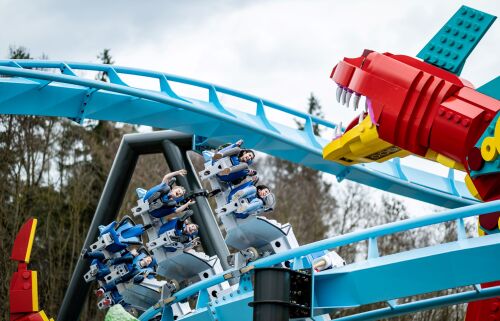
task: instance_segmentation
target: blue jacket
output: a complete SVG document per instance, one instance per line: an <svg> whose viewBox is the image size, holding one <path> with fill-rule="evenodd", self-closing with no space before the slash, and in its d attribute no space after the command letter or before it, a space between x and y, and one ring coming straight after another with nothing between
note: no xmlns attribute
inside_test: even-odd
<svg viewBox="0 0 500 321"><path fill-rule="evenodd" d="M128 281L134 279L134 283L137 276L142 273L149 272L154 272L154 268L155 260L151 264L146 267L140 267L140 261L147 255L141 254L135 257L133 257L130 253L126 253L123 263L126 263L128 272L112 281L103 285L104 291L113 291L116 287L117 284L123 283ZM147 278L154 278L154 274L149 274Z"/></svg>
<svg viewBox="0 0 500 321"><path fill-rule="evenodd" d="M227 201L228 203L230 202L232 198L235 193L248 187L250 187L254 185L254 183L253 181L249 181L245 183L235 187L231 188L231 189L227 197Z"/></svg>
<svg viewBox="0 0 500 321"><path fill-rule="evenodd" d="M231 182L244 178L249 175L249 171L248 169L244 169L230 174L228 175L218 175L219 179L220 179L225 182ZM233 155L229 157L233 166L237 166L241 163L239 159L238 155ZM234 143L220 150L219 152L222 152L239 146Z"/></svg>
<svg viewBox="0 0 500 321"><path fill-rule="evenodd" d="M160 196L161 201L163 206L150 212L151 215L156 218L161 218L174 213L177 208L177 204L178 200L172 199L169 196L170 188L167 183L162 183L153 187L147 191L143 198L144 201L148 200L153 194L159 191L164 191Z"/></svg>
<svg viewBox="0 0 500 321"><path fill-rule="evenodd" d="M153 194L157 192L157 191L166 190L170 191L170 186L169 188L168 184L162 182L162 183L159 184L153 187L147 191L143 198L144 202L145 201L150 198ZM168 196L168 192L164 194L167 194Z"/></svg>
<svg viewBox="0 0 500 321"><path fill-rule="evenodd" d="M235 217L238 218L242 219L246 218L251 214L260 212L261 209L263 209L264 205L263 201L259 198L257 196L257 191L256 187L252 185L243 189L242 188L243 194L240 198L241 199L246 198L249 203L248 207L243 211L241 212L235 212Z"/></svg>

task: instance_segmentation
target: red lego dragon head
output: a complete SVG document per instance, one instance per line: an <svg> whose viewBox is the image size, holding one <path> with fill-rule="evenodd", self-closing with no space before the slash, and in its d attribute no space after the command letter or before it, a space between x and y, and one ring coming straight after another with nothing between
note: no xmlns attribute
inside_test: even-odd
<svg viewBox="0 0 500 321"><path fill-rule="evenodd" d="M337 101L349 106L351 100L356 111L362 96L366 97L364 111L349 124L343 136L347 134L360 123L364 120L364 126L370 126L374 135L384 143L378 143L379 148L370 153L369 148L365 148L369 154L351 158L340 156L340 160L344 157L345 163L355 163L369 161L384 161L391 157L402 156L400 151L404 150L424 157L429 150L430 130L434 118L441 104L462 88L467 87L472 88L471 84L452 73L413 57L364 50L363 54L356 58L345 58L334 67L331 77L338 86L336 94ZM353 139L349 138L334 147L338 149L345 144L353 144ZM364 131L349 134L358 136L362 135ZM348 150L353 148L344 148L344 153ZM339 159L335 156L332 160ZM369 121L365 120L369 115Z"/></svg>

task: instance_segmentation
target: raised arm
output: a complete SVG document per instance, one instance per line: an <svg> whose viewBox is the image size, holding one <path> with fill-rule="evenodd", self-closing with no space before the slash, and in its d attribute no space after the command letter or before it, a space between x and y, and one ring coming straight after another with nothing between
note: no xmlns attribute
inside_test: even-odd
<svg viewBox="0 0 500 321"><path fill-rule="evenodd" d="M184 169L180 169L182 170L175 171L167 174L163 177L162 182L168 184L171 179L176 176L179 175L183 176L187 174L187 171Z"/></svg>
<svg viewBox="0 0 500 321"><path fill-rule="evenodd" d="M186 209L187 209L189 205L192 205L196 203L194 200L191 200L186 203L178 207L175 212L177 214L182 212Z"/></svg>

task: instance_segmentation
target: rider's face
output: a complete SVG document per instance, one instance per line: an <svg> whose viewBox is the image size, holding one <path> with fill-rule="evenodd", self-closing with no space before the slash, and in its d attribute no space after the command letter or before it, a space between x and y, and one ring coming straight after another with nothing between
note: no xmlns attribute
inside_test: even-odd
<svg viewBox="0 0 500 321"><path fill-rule="evenodd" d="M172 190L172 195L174 198L178 198L183 196L184 194L183 190L182 189L178 187L174 187Z"/></svg>
<svg viewBox="0 0 500 321"><path fill-rule="evenodd" d="M144 257L141 261L141 265L144 267L149 266L152 262L152 258L151 256L148 256Z"/></svg>
<svg viewBox="0 0 500 321"><path fill-rule="evenodd" d="M186 224L185 232L188 234L192 234L197 232L198 230L197 226L194 224L188 224L187 226Z"/></svg>
<svg viewBox="0 0 500 321"><path fill-rule="evenodd" d="M260 198L264 198L266 196L270 194L270 192L268 188L265 188L260 190L259 189L258 194Z"/></svg>
<svg viewBox="0 0 500 321"><path fill-rule="evenodd" d="M245 152L240 158L240 161L248 163L249 161L253 160L254 156L253 153L249 152Z"/></svg>

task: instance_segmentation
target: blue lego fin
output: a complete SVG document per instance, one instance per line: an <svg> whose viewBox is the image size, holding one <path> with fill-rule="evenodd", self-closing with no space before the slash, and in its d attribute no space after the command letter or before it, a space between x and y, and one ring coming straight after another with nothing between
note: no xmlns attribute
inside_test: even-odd
<svg viewBox="0 0 500 321"><path fill-rule="evenodd" d="M439 31L423 49L419 52L417 56L427 62L460 76L466 60L497 17L463 5Z"/></svg>
<svg viewBox="0 0 500 321"><path fill-rule="evenodd" d="M137 196L142 199L146 193L148 191L145 189L141 188L137 188L136 191Z"/></svg>
<svg viewBox="0 0 500 321"><path fill-rule="evenodd" d="M500 100L500 76L497 76L497 77L485 84L478 88L477 87L477 91L494 98L498 100Z"/></svg>

